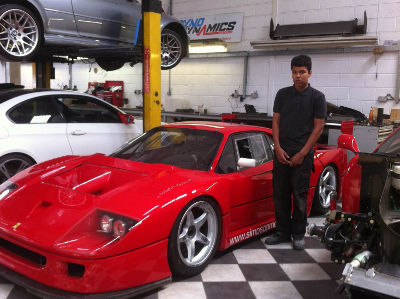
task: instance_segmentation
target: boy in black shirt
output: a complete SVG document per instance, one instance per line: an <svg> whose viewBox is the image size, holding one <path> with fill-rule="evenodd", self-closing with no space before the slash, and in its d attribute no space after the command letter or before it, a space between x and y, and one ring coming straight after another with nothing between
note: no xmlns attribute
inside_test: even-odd
<svg viewBox="0 0 400 299"><path fill-rule="evenodd" d="M310 174L313 164L313 147L323 130L326 113L326 103L324 94L310 86L308 82L311 73L311 58L305 55L300 55L293 58L291 62L292 78L295 85L278 90L275 100L273 111L273 121L272 125L275 153L273 171L273 185L276 225L276 233L266 239L265 243L269 245L290 241L293 236L293 249L303 250L305 245L304 237L307 220L307 214L306 203ZM293 212L291 216L291 195L293 194Z"/></svg>

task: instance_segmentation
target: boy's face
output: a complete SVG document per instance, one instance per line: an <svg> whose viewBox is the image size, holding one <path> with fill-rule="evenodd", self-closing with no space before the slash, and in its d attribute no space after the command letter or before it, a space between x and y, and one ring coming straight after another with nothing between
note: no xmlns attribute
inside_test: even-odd
<svg viewBox="0 0 400 299"><path fill-rule="evenodd" d="M295 66L293 66L292 69L292 78L296 89L301 90L305 89L308 85L308 81L310 76L311 76L311 71L309 72L307 68L304 66L299 67Z"/></svg>

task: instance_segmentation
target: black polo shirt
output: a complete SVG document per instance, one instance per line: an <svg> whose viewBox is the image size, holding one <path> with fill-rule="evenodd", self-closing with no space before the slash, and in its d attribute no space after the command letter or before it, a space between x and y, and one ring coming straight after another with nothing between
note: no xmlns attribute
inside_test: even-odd
<svg viewBox="0 0 400 299"><path fill-rule="evenodd" d="M326 104L325 97L323 93L313 88L309 85L306 89L301 92L297 91L294 86L283 88L278 91L274 102L273 113L280 113L279 134L279 141L282 148L286 151L289 156L292 156L301 150L306 143L314 127L314 118L324 119L326 115Z"/></svg>

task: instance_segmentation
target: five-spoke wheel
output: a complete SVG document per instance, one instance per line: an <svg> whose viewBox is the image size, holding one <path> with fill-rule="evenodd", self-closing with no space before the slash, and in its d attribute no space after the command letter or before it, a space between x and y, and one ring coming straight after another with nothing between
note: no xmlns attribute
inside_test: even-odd
<svg viewBox="0 0 400 299"><path fill-rule="evenodd" d="M334 195L337 191L337 178L336 171L334 167L328 164L322 171L318 181L317 190L316 188L313 204L313 211L316 214L325 214L329 209L331 200Z"/></svg>
<svg viewBox="0 0 400 299"><path fill-rule="evenodd" d="M168 257L170 266L173 273L180 276L191 276L201 272L216 251L220 233L220 219L218 210L213 202L208 200L197 199L189 203L182 211L176 220L170 235L169 240Z"/></svg>

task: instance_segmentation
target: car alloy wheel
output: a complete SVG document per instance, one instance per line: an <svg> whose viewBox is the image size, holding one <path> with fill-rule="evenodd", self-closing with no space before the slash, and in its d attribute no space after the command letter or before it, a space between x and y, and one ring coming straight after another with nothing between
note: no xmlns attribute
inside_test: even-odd
<svg viewBox="0 0 400 299"><path fill-rule="evenodd" d="M0 183L2 183L16 174L21 171L35 164L31 159L23 155L19 154L9 154L0 158Z"/></svg>
<svg viewBox="0 0 400 299"><path fill-rule="evenodd" d="M175 222L174 227L171 233L169 243L169 261L172 272L177 275L186 276L191 276L197 274L202 271L214 254L216 250L220 234L220 221L218 211L213 202L206 200L202 200L198 199L190 203L186 207L180 214Z"/></svg>
<svg viewBox="0 0 400 299"><path fill-rule="evenodd" d="M322 214L326 213L329 209L331 200L334 194L336 194L337 188L337 177L336 172L333 166L328 165L322 171L318 181L318 185L315 194L313 210L318 214Z"/></svg>
<svg viewBox="0 0 400 299"><path fill-rule="evenodd" d="M184 51L182 47L183 43L181 37L175 32L168 29L164 29L161 34L161 68L165 70L170 69L177 65L183 56Z"/></svg>
<svg viewBox="0 0 400 299"><path fill-rule="evenodd" d="M0 8L0 54L7 59L17 59L26 58L32 56L39 47L41 38L41 29L34 15L30 10L18 5L6 5Z"/></svg>

